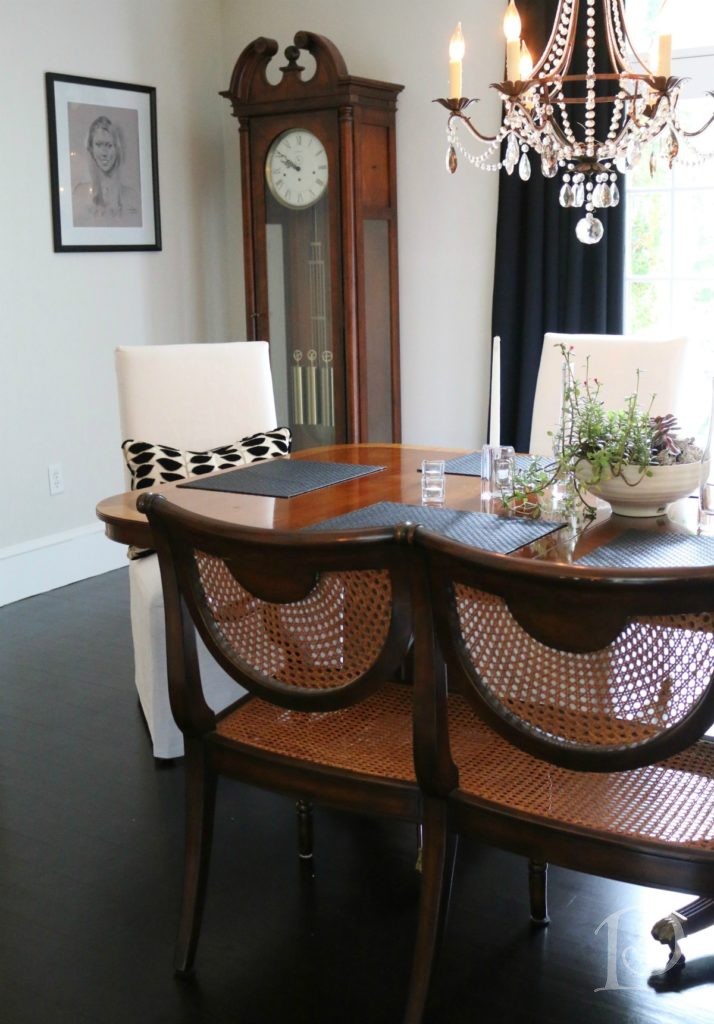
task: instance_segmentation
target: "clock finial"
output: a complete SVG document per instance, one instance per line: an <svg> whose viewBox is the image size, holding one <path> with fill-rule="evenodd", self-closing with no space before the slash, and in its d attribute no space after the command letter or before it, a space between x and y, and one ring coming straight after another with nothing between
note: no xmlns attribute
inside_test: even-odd
<svg viewBox="0 0 714 1024"><path fill-rule="evenodd" d="M300 53L300 49L296 46L292 44L285 48L284 54L289 63L279 69L284 73L299 73L305 70L303 67L297 63Z"/></svg>

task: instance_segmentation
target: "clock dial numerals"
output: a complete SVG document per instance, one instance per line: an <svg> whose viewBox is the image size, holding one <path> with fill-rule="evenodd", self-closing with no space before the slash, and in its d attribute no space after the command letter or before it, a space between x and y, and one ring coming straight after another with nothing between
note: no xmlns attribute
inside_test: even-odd
<svg viewBox="0 0 714 1024"><path fill-rule="evenodd" d="M266 179L269 190L282 205L297 209L310 207L319 200L327 188L328 180L328 159L323 145L317 137L309 131L292 129L281 134L271 145L266 158Z"/></svg>

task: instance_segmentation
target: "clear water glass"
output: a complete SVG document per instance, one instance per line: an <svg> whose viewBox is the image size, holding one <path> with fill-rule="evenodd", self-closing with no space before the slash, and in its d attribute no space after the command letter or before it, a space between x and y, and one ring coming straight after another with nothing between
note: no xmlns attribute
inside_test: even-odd
<svg viewBox="0 0 714 1024"><path fill-rule="evenodd" d="M714 378L711 383L712 391L708 436L702 458L699 497L699 529L706 534L714 534L714 383Z"/></svg>
<svg viewBox="0 0 714 1024"><path fill-rule="evenodd" d="M513 490L515 467L515 455L513 446L500 445L491 447L490 458L490 470L489 489L492 495L500 495Z"/></svg>
<svg viewBox="0 0 714 1024"><path fill-rule="evenodd" d="M421 471L422 505L443 505L445 498L445 460L430 460L422 460Z"/></svg>
<svg viewBox="0 0 714 1024"><path fill-rule="evenodd" d="M702 475L699 494L699 524L702 531L708 534L714 534L714 470L712 467L712 461L710 460L702 464Z"/></svg>
<svg viewBox="0 0 714 1024"><path fill-rule="evenodd" d="M482 498L497 497L513 489L513 485L515 469L515 455L513 446L501 445L484 445L481 454L481 460Z"/></svg>

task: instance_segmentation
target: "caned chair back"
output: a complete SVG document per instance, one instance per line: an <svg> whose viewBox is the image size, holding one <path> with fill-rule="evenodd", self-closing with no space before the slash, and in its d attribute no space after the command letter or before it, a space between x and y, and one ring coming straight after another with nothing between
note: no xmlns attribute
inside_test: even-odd
<svg viewBox="0 0 714 1024"><path fill-rule="evenodd" d="M325 711L345 707L364 699L396 673L405 655L412 633L408 570L403 547L396 540L398 531L390 528L340 535L315 532L289 532L234 527L183 511L158 494L141 497L138 507L148 515L160 560L167 618L169 685L174 717L184 731L200 732L212 727L214 716L203 700L195 660L190 617L212 655L235 681L256 696L293 710Z"/></svg>
<svg viewBox="0 0 714 1024"><path fill-rule="evenodd" d="M419 529L415 541L425 560L439 648L448 666L450 685L464 691L482 718L511 742L539 758L567 768L591 771L618 771L653 763L683 750L704 734L714 717L714 568L642 570L611 570L551 564L475 551Z"/></svg>

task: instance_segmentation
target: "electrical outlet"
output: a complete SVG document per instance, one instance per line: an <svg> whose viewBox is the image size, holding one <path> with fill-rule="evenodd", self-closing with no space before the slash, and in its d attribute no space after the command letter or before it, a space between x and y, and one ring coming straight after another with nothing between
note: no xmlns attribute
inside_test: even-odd
<svg viewBox="0 0 714 1024"><path fill-rule="evenodd" d="M58 463L48 465L49 491L50 495L54 496L63 493L64 487L62 465Z"/></svg>

